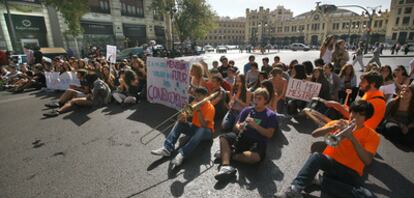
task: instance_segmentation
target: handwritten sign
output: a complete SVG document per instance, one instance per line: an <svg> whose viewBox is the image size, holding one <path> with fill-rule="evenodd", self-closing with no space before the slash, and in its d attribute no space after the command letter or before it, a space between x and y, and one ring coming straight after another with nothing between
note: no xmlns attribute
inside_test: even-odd
<svg viewBox="0 0 414 198"><path fill-rule="evenodd" d="M318 97L321 88L321 84L319 83L296 79L289 79L288 85L287 88L286 97L287 97L308 102L314 97Z"/></svg>
<svg viewBox="0 0 414 198"><path fill-rule="evenodd" d="M116 46L108 45L106 47L106 58L108 62L113 63L115 64L116 62L116 56L117 48Z"/></svg>
<svg viewBox="0 0 414 198"><path fill-rule="evenodd" d="M188 95L187 91L189 84L189 62L178 60L161 58L147 57L147 98L149 102L161 104L178 110L183 108L188 101Z"/></svg>
<svg viewBox="0 0 414 198"><path fill-rule="evenodd" d="M75 85L80 86L80 83L78 78L77 77L75 72L65 72L61 74L58 72L45 72L46 84L48 89L57 90L65 90L69 88L69 85Z"/></svg>

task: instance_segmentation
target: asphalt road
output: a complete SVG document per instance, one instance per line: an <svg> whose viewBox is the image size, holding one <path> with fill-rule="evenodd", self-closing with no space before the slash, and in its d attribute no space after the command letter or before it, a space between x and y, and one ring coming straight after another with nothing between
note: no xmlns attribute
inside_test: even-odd
<svg viewBox="0 0 414 198"><path fill-rule="evenodd" d="M78 109L55 118L44 119L42 113L47 111L43 105L58 95L37 91L14 95L7 92L0 92L0 198L61 197L152 197L271 197L276 191L287 188L311 152L322 148L322 139L314 139L309 134L315 127L311 122L303 118L281 121L281 132L274 136L267 150L267 157L261 164L254 166L236 164L238 171L237 177L227 183L217 183L213 176L217 173L218 165L212 162L212 156L218 149L217 137L212 143L204 143L196 151L177 171L168 171L170 158L164 159L151 155L150 151L162 145L166 132L162 133L157 131L147 134L150 129L175 111L162 106L143 102L128 108L114 104L98 109ZM372 165L367 168L366 186L380 197L410 198L414 196L414 174L413 167L414 157L413 152L397 146L382 138L380 147ZM318 197L318 191L311 194Z"/></svg>

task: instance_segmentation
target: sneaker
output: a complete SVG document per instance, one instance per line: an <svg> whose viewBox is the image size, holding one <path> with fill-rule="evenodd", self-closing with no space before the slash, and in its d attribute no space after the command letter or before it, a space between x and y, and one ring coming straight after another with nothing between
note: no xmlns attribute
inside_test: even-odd
<svg viewBox="0 0 414 198"><path fill-rule="evenodd" d="M151 151L151 154L156 155L167 157L168 157L172 154L165 148L164 147L154 150Z"/></svg>
<svg viewBox="0 0 414 198"><path fill-rule="evenodd" d="M123 101L121 97L120 98L119 94L115 93L114 92L113 97L117 103L122 103Z"/></svg>
<svg viewBox="0 0 414 198"><path fill-rule="evenodd" d="M219 181L228 180L234 176L235 176L235 175L237 171L234 167L228 165L226 166L222 166L217 174L215 175L215 179Z"/></svg>
<svg viewBox="0 0 414 198"><path fill-rule="evenodd" d="M294 190L290 187L283 192L276 193L274 196L276 198L303 198L302 194L301 193Z"/></svg>
<svg viewBox="0 0 414 198"><path fill-rule="evenodd" d="M47 107L52 108L59 108L60 106L61 105L57 102L52 102L44 105Z"/></svg>
<svg viewBox="0 0 414 198"><path fill-rule="evenodd" d="M182 163L184 159L184 156L179 152L176 156L172 161L173 169L176 167L180 166Z"/></svg>
<svg viewBox="0 0 414 198"><path fill-rule="evenodd" d="M47 113L42 114L46 117L55 117L59 115L59 112L57 110L53 110Z"/></svg>

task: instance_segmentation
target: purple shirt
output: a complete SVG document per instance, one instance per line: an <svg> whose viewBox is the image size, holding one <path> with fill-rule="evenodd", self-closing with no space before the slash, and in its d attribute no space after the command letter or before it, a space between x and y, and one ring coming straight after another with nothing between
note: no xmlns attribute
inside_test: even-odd
<svg viewBox="0 0 414 198"><path fill-rule="evenodd" d="M267 129L269 128L273 128L276 130L278 127L278 122L276 114L271 110L268 108L260 112L257 112L254 107L250 106L251 107L247 107L242 110L239 116L239 120L237 120L241 123L245 121L249 113L251 118L254 118L255 122L262 127ZM266 142L268 141L268 138L262 135L257 131L251 127L247 126L245 132L244 130L244 135L257 141Z"/></svg>

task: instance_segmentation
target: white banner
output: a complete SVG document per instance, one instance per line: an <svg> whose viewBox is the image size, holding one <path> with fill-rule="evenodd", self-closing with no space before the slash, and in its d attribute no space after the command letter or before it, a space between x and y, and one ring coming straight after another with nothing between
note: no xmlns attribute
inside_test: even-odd
<svg viewBox="0 0 414 198"><path fill-rule="evenodd" d="M178 110L183 108L188 102L188 94L187 92L189 84L189 72L190 66L189 62L178 60L161 58L147 57L147 97L149 102L154 103L158 103Z"/></svg>
<svg viewBox="0 0 414 198"><path fill-rule="evenodd" d="M295 79L291 78L288 83L286 94L286 98L287 97L294 99L302 100L307 102L311 101L312 98L318 96L321 88L321 84L304 80Z"/></svg>
<svg viewBox="0 0 414 198"><path fill-rule="evenodd" d="M110 45L106 45L106 60L111 63L114 63L115 65L116 61L116 57L117 47L115 46Z"/></svg>
<svg viewBox="0 0 414 198"><path fill-rule="evenodd" d="M59 90L65 90L69 88L69 85L73 85L80 86L80 82L76 75L76 72L65 72L61 74L58 72L45 72L46 82L47 87L48 89Z"/></svg>

